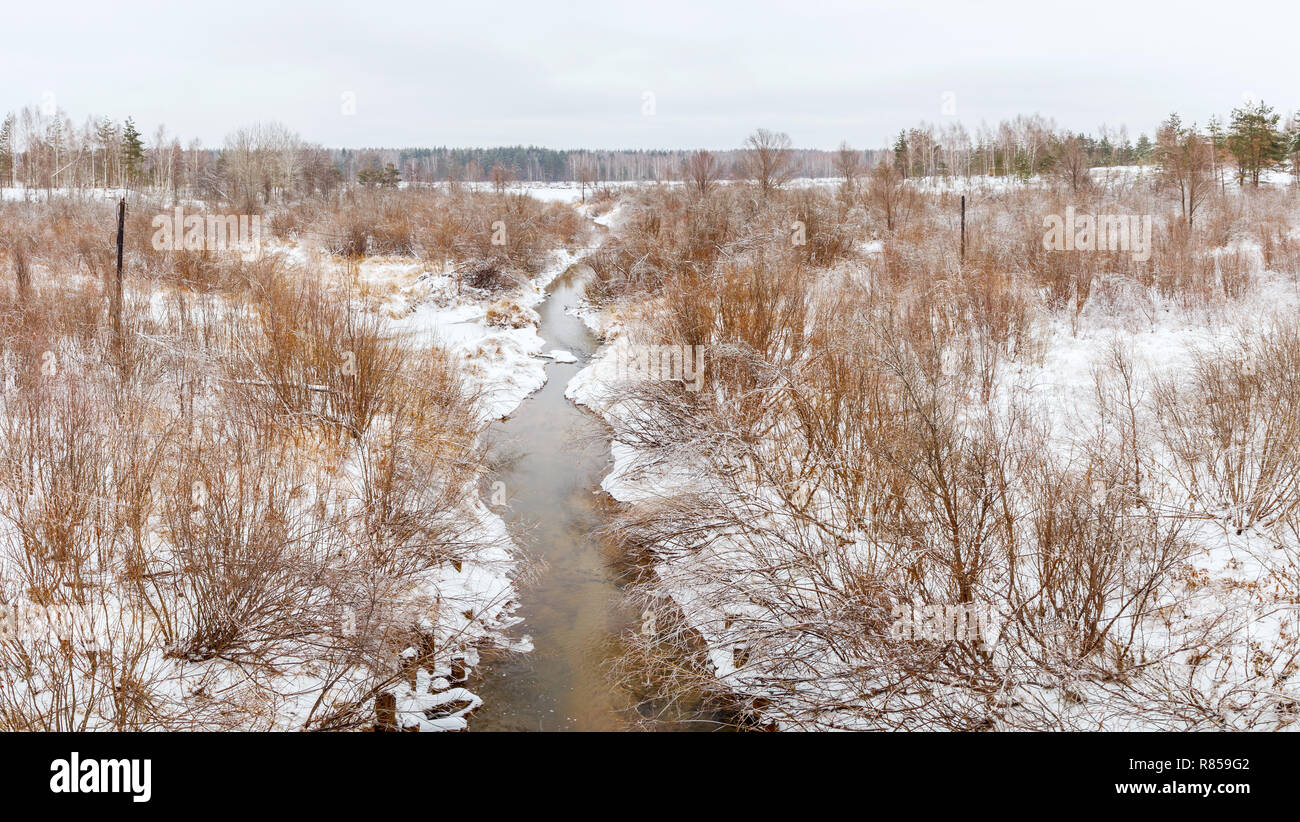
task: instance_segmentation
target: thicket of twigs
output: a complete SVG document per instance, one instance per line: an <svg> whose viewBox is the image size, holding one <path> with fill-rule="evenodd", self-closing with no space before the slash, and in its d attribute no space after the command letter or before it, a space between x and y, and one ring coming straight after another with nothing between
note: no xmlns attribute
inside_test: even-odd
<svg viewBox="0 0 1300 822"><path fill-rule="evenodd" d="M409 256L440 263L450 263L469 285L490 290L506 289L534 272L553 248L573 245L587 230L587 222L566 204L544 203L519 192L477 192L465 187L396 189L345 188L336 198L311 200L276 210L270 228L278 238L314 243L343 258L356 259L366 256Z"/></svg>
<svg viewBox="0 0 1300 822"><path fill-rule="evenodd" d="M646 564L631 595L647 611L646 630L629 634L618 672L643 701L643 712L702 695L733 707L739 722L771 727L928 729L1269 728L1289 725L1295 716L1300 593L1300 432L1297 428L1297 325L1261 316L1233 342L1204 348L1188 374L1138 362L1119 334L1093 361L1093 408L1046 409L1016 377L1041 365L1053 334L1078 335L1091 317L1119 329L1153 329L1169 311L1216 328L1266 277L1294 284L1300 271L1294 191L1227 191L1210 199L1190 231L1165 190L1147 180L1116 179L1071 192L1045 184L970 194L965 257L961 259L958 195L913 187L883 166L851 188L769 192L743 186L649 189L626 197L617 236L593 259L592 300L622 311L631 343L706 346L704 390L694 393L678 382L626 382L608 411L617 439L639 448L634 477L685 464L698 479L622 509L609 536ZM1043 249L1044 217L1070 205L1080 213L1154 215L1150 260L1124 252L1060 253ZM915 642L888 636L899 610L958 603L989 603L998 615L997 642ZM1208 570L1197 559L1230 542L1233 568ZM806 244L792 242L793 222L807 226Z"/></svg>
<svg viewBox="0 0 1300 822"><path fill-rule="evenodd" d="M305 270L277 255L153 250L151 217L171 213L172 204L135 194L129 200L121 333L113 321L115 204L55 196L44 202L0 204L0 260L8 277L0 291L0 606L27 616L35 606L78 615L85 623L72 633L38 630L0 640L0 728L30 730L239 728L367 728L375 722L374 698L423 669L447 677L496 619L504 603L463 603L434 584L443 572L485 560L477 486L483 468L476 397L444 350L412 348L363 307L342 267ZM338 255L415 253L525 273L581 224L564 210L525 199L466 194L363 192L279 207L265 216L278 237L317 234ZM490 244L494 220L506 221L505 246Z"/></svg>

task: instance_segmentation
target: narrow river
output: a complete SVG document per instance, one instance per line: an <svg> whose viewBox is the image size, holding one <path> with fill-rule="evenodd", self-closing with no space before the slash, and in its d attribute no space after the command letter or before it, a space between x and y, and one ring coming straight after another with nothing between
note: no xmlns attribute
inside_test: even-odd
<svg viewBox="0 0 1300 822"><path fill-rule="evenodd" d="M544 563L537 576L521 584L521 630L533 637L532 653L489 658L471 688L484 699L484 706L473 715L468 726L475 731L553 730L600 731L625 729L628 725L619 699L606 677L607 662L616 651L617 638L633 619L619 608L620 592L616 577L592 532L600 523L600 481L609 469L608 433L600 420L565 399L565 386L600 345L581 321L564 310L577 304L583 293L582 266L573 266L550 285L548 298L537 307L545 350L564 349L578 358L579 363L549 363L546 386L528 398L509 418L491 427L492 461L501 467L495 478L504 482L510 507L500 511L517 543Z"/></svg>

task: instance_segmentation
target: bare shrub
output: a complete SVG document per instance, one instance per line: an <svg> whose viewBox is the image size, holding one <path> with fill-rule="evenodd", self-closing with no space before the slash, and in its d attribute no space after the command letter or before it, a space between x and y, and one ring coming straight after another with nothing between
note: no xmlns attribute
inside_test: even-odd
<svg viewBox="0 0 1300 822"><path fill-rule="evenodd" d="M1290 515L1300 503L1300 410L1296 403L1293 381L1300 363L1300 333L1293 324L1284 324L1235 346L1225 346L1197 354L1189 386L1180 388L1171 377L1158 382L1156 396L1164 435L1174 461L1170 467L1193 506L1227 519L1239 531L1261 522L1271 523Z"/></svg>

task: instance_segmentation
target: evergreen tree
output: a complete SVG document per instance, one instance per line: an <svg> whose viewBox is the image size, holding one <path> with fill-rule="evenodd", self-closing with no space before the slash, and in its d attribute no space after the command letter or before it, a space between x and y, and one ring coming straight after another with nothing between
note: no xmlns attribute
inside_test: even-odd
<svg viewBox="0 0 1300 822"><path fill-rule="evenodd" d="M1141 134L1138 139L1134 148L1135 157L1140 164L1144 164L1149 161L1151 155L1153 150L1153 146L1150 140L1145 134Z"/></svg>
<svg viewBox="0 0 1300 822"><path fill-rule="evenodd" d="M121 150L124 176L128 182L133 182L140 176L144 157L144 147L132 118L128 117L123 129Z"/></svg>
<svg viewBox="0 0 1300 822"><path fill-rule="evenodd" d="M1295 182L1300 184L1300 111L1290 118L1286 135L1286 157L1289 163L1291 173Z"/></svg>
<svg viewBox="0 0 1300 822"><path fill-rule="evenodd" d="M1116 156L1117 164L1123 166L1128 166L1136 163L1136 150L1126 135L1116 150Z"/></svg>
<svg viewBox="0 0 1300 822"><path fill-rule="evenodd" d="M1095 149L1094 162L1099 161L1101 165L1108 166L1113 165L1115 158L1115 149L1108 137L1103 136L1100 141L1095 143Z"/></svg>
<svg viewBox="0 0 1300 822"><path fill-rule="evenodd" d="M1238 164L1238 181L1242 184L1248 176L1254 186L1258 186L1261 172L1274 168L1283 160L1286 154L1285 140L1278 128L1279 115L1261 101L1254 105L1248 104L1234 110L1226 143Z"/></svg>
<svg viewBox="0 0 1300 822"><path fill-rule="evenodd" d="M120 145L120 139L117 127L110 118L105 117L97 124L95 132L96 148L103 153L101 163L105 187L111 187L115 183L116 159L119 155Z"/></svg>
<svg viewBox="0 0 1300 822"><path fill-rule="evenodd" d="M364 186L374 186L388 188L396 188L401 179L401 174L391 162L381 171L376 164L369 168L364 168L358 171L357 176L358 183Z"/></svg>
<svg viewBox="0 0 1300 822"><path fill-rule="evenodd" d="M1034 172L1032 159L1029 152L1020 148L1016 148L1013 163L1013 173L1017 178L1023 182L1028 182L1031 178Z"/></svg>

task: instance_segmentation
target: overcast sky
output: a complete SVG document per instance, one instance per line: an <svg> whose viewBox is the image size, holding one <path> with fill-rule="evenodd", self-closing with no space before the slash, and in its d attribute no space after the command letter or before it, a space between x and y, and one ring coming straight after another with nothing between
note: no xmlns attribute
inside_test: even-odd
<svg viewBox="0 0 1300 822"><path fill-rule="evenodd" d="M0 110L52 100L80 123L88 114L133 117L148 137L160 122L172 133L216 146L234 126L278 119L310 141L333 146L493 145L534 144L557 148L735 147L757 126L789 132L796 146L834 148L843 138L863 148L883 146L904 126L957 119L971 128L1020 113L1040 113L1076 131L1125 124L1135 138L1173 109L1198 122L1253 95L1286 112L1300 107L1300 6L1290 0L1215 2L940 0L837 2L821 0L637 3L503 0L453 3L389 0L240 3L236 2L7 2L0 37ZM355 113L346 114L346 94L354 95Z"/></svg>

